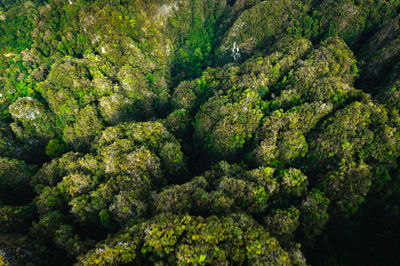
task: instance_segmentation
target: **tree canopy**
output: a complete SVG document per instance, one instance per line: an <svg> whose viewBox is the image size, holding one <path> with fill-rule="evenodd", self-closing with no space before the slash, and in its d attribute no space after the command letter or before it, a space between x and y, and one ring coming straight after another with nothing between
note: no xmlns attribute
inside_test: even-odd
<svg viewBox="0 0 400 266"><path fill-rule="evenodd" d="M382 265L397 265L399 260L400 152L400 1L267 0L137 0L133 1L115 0L5 0L0 2L0 265Z"/></svg>

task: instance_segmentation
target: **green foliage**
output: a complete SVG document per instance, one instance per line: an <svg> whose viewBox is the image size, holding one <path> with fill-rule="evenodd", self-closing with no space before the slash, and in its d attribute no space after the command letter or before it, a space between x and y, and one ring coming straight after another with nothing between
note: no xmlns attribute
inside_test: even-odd
<svg viewBox="0 0 400 266"><path fill-rule="evenodd" d="M91 251L80 259L80 263L87 265L118 262L129 263L153 263L162 262L165 258L169 263L180 264L199 264L232 263L242 264L246 262L258 264L286 265L292 263L289 254L281 248L275 238L273 238L250 218L241 214L235 214L230 216L218 218L214 216L205 219L201 217L162 215L129 230L129 232L115 237L100 247ZM139 244L140 237L143 242Z"/></svg>
<svg viewBox="0 0 400 266"><path fill-rule="evenodd" d="M174 0L156 1L79 0L17 1L3 0L0 7L0 264L25 265L187 265L307 265L396 264L399 215L400 87L399 65L400 1L342 0L337 1L291 0L261 1Z"/></svg>
<svg viewBox="0 0 400 266"><path fill-rule="evenodd" d="M271 215L265 218L266 227L271 234L276 237L282 244L288 244L292 241L295 231L299 227L300 223L299 224L300 211L292 205L291 207L285 210L279 209L272 211Z"/></svg>
<svg viewBox="0 0 400 266"><path fill-rule="evenodd" d="M282 190L289 195L297 197L299 197L306 192L308 184L308 181L306 176L302 174L300 170L292 168L291 167L288 171L284 170L280 175L280 177L282 185Z"/></svg>
<svg viewBox="0 0 400 266"><path fill-rule="evenodd" d="M291 263L288 253L281 248L275 238L273 238L250 218L241 214L235 214L230 216L218 218L214 216L205 219L201 217L164 215L156 217L150 221L130 229L128 233L117 236L101 247L91 251L81 259L81 263L86 265L116 262L133 263L154 263L161 262L165 258L168 262L176 264L187 264L194 263L198 264L233 263L243 264L246 260L252 263L286 265ZM127 252L120 254L123 247ZM139 237L143 241L139 246Z"/></svg>
<svg viewBox="0 0 400 266"><path fill-rule="evenodd" d="M170 133L159 122L144 122L140 123L128 123L106 129L93 147L95 155L89 154L68 153L44 166L32 180L32 184L35 188L38 195L36 203L40 216L39 223L42 228L52 234L54 243L61 248L67 249L70 244L75 246L72 251L74 255L78 251L77 247L85 244L85 240L80 238L76 230L83 230L79 227L91 226L94 230L102 228L109 230L115 230L129 221L133 221L146 214L148 210L147 200L150 196L151 190L167 184L167 180L175 181L186 171L185 160L179 145ZM80 226L72 227L65 232L63 223L67 216ZM46 222L56 210L60 218L52 223ZM74 239L65 245L59 238L63 238L69 235Z"/></svg>
<svg viewBox="0 0 400 266"><path fill-rule="evenodd" d="M104 209L99 212L99 216L101 224L105 227L108 228L110 225L110 221L111 217L110 213L106 210Z"/></svg>
<svg viewBox="0 0 400 266"><path fill-rule="evenodd" d="M6 205L0 207L0 223L1 227L0 231L4 234L14 232L12 231L19 230L29 228L33 219L35 214L35 210L34 205L30 203L30 204L22 206L12 206Z"/></svg>
<svg viewBox="0 0 400 266"><path fill-rule="evenodd" d="M236 102L231 103L230 97L234 98L232 94L227 96L217 96L210 98L208 102L204 104L201 110L196 117L196 121L195 132L197 137L205 142L205 147L214 157L219 159L224 158L233 158L242 151L243 146L251 137L257 127L262 115L259 104L260 96L251 91L246 90L237 98Z"/></svg>
<svg viewBox="0 0 400 266"><path fill-rule="evenodd" d="M10 204L23 203L30 200L32 193L29 186L30 179L33 169L27 165L24 161L19 161L19 160L2 157L0 159L0 203L6 204Z"/></svg>
<svg viewBox="0 0 400 266"><path fill-rule="evenodd" d="M66 148L65 144L61 142L56 138L57 139L51 139L46 146L45 152L47 156L53 158L57 157L61 155L65 152Z"/></svg>
<svg viewBox="0 0 400 266"><path fill-rule="evenodd" d="M243 12L234 23L223 40L220 47L217 52L218 57L223 61L229 60L230 61L247 56L252 55L257 48L265 47L265 45L270 45L274 39L286 32L295 37L300 37L299 34L293 34L293 30L296 25L311 7L310 1L280 0L271 5L266 1L262 1L251 8ZM234 52L235 48L240 50Z"/></svg>
<svg viewBox="0 0 400 266"><path fill-rule="evenodd" d="M175 46L171 64L172 68L173 81L175 85L184 80L190 80L200 76L207 67L212 65L214 58L214 51L217 47L217 20L222 16L226 3L209 0L204 1L195 0L187 2L191 4L182 4L176 12L169 18L170 30L176 34Z"/></svg>
<svg viewBox="0 0 400 266"><path fill-rule="evenodd" d="M252 219L240 214L233 214L235 215L220 218L212 217L206 218L186 216L178 217L161 216L151 224L143 224L142 227L144 231L146 242L141 250L142 254L149 256L153 262L158 261L160 256L171 256L172 262L181 263L235 263L242 264L246 259L251 263L270 263L278 265L290 264L290 259L287 253L279 247L279 245L275 239L270 237L261 227L254 223ZM182 240L178 236L184 236Z"/></svg>
<svg viewBox="0 0 400 266"><path fill-rule="evenodd" d="M9 107L9 111L12 117L16 122L11 124L11 128L18 138L22 140L35 139L42 140L46 140L55 136L56 130L53 123L54 119L53 114L46 110L42 103L37 100L30 97L19 98L19 99Z"/></svg>
<svg viewBox="0 0 400 266"><path fill-rule="evenodd" d="M301 230L306 241L305 243L308 244L312 243L315 239L322 231L329 218L327 211L330 201L322 192L315 189L316 190L311 191L303 201L300 208L302 214L301 219Z"/></svg>
<svg viewBox="0 0 400 266"><path fill-rule="evenodd" d="M198 26L192 26L195 28L188 33L183 44L178 45L181 47L176 53L173 63L173 73L176 80L184 80L196 78L201 75L204 69L212 64L213 56L213 51L215 48L215 32L214 23L216 22L209 19L201 28Z"/></svg>
<svg viewBox="0 0 400 266"><path fill-rule="evenodd" d="M325 115L331 110L332 106L319 102L311 104L305 104L298 108L294 108L284 113L280 110L274 111L270 116L266 118L260 131L261 142L259 147L255 151L255 158L259 163L267 165L275 163L277 161L283 165L288 164L300 158L305 156L308 150L308 144L306 143L305 136L318 123L319 119ZM303 123L304 119L308 120L307 124Z"/></svg>
<svg viewBox="0 0 400 266"><path fill-rule="evenodd" d="M33 21L38 12L36 5L32 2L27 2L23 3L16 3L9 9L5 12L0 10L0 51L3 53L18 53L26 49L30 49L33 43L33 40L31 34L34 28Z"/></svg>
<svg viewBox="0 0 400 266"><path fill-rule="evenodd" d="M106 247L100 247L88 252L85 256L82 256L79 260L79 265L112 265L125 264L134 262L137 255L137 251L139 239L134 237L132 237L128 234L122 234L119 236L114 238L110 241Z"/></svg>

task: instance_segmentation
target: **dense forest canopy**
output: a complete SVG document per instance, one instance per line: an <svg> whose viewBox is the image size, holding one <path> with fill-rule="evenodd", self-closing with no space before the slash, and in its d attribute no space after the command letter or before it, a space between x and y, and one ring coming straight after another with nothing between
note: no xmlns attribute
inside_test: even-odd
<svg viewBox="0 0 400 266"><path fill-rule="evenodd" d="M398 265L400 258L400 167L400 0L55 0L1 0L0 5L0 265L367 265Z"/></svg>

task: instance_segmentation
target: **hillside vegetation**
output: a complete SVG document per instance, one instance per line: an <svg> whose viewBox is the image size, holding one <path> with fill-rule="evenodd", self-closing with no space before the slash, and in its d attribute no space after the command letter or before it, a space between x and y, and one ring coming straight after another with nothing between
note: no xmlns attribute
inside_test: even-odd
<svg viewBox="0 0 400 266"><path fill-rule="evenodd" d="M400 0L264 0L2 0L0 4L0 265L398 265L400 228Z"/></svg>

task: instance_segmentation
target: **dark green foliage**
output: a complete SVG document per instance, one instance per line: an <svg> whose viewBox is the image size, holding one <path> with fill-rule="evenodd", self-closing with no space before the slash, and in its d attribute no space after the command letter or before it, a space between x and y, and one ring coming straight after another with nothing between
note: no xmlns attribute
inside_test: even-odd
<svg viewBox="0 0 400 266"><path fill-rule="evenodd" d="M292 205L289 209L285 210L278 209L273 211L270 216L266 217L265 220L266 226L271 233L283 244L288 244L293 239L293 235L296 230L300 225L299 221L300 211L293 206Z"/></svg>
<svg viewBox="0 0 400 266"><path fill-rule="evenodd" d="M14 1L14 3L2 3L7 1L2 1L1 5L5 5L0 10L0 50L2 53L11 54L15 52L18 53L26 49L30 49L33 43L33 39L31 33L34 28L34 21L38 14L38 8L42 1Z"/></svg>
<svg viewBox="0 0 400 266"><path fill-rule="evenodd" d="M271 44L273 40L278 38L289 28L295 25L297 20L303 16L309 10L311 1L283 0L279 0L272 4L267 1L262 1L251 8L243 12L234 23L227 33L218 51L218 56L226 59L224 60L237 60L241 57L245 57L252 54L254 50L267 44Z"/></svg>
<svg viewBox="0 0 400 266"><path fill-rule="evenodd" d="M172 60L172 72L174 84L183 80L189 80L200 76L205 68L212 65L214 57L214 51L216 48L218 35L216 37L217 25L217 21L223 14L223 10L227 4L223 1L221 2L210 0L203 1L197 0L189 0L190 5L182 3L178 6L178 10L169 19L171 29L176 35L176 41L175 48Z"/></svg>
<svg viewBox="0 0 400 266"><path fill-rule="evenodd" d="M3 234L15 231L19 231L26 230L31 226L31 222L35 214L35 210L34 206L31 202L30 204L23 206L13 206L5 205L0 207L0 223L1 227L0 232Z"/></svg>
<svg viewBox="0 0 400 266"><path fill-rule="evenodd" d="M99 215L100 221L103 226L107 228L110 226L110 221L111 217L110 213L106 210L105 209L101 211L100 210Z"/></svg>
<svg viewBox="0 0 400 266"><path fill-rule="evenodd" d="M211 65L212 61L214 43L215 35L213 21L210 20L205 23L204 27L197 29L196 28L188 33L184 42L176 52L174 63L174 73L177 80L182 80L191 79L200 76L202 72L206 67Z"/></svg>
<svg viewBox="0 0 400 266"><path fill-rule="evenodd" d="M46 155L52 158L58 157L64 153L66 149L65 144L61 142L57 139L51 139L48 143L45 150Z"/></svg>
<svg viewBox="0 0 400 266"><path fill-rule="evenodd" d="M25 162L14 159L6 158L1 157L0 160L0 206L3 204L18 204L23 203L30 200L32 193L30 187L29 188L30 176L33 169L24 163Z"/></svg>
<svg viewBox="0 0 400 266"><path fill-rule="evenodd" d="M305 240L305 245L313 245L313 241L315 241L315 237L319 235L322 231L329 218L327 211L328 207L330 203L329 199L324 195L324 193L316 189L310 192L301 204L300 209L302 214L300 222L301 222L301 232Z"/></svg>
<svg viewBox="0 0 400 266"><path fill-rule="evenodd" d="M0 265L361 265L397 265L398 254L400 178L398 166L400 151L400 41L400 1L298 0L163 0L48 0L17 1L0 0Z"/></svg>

